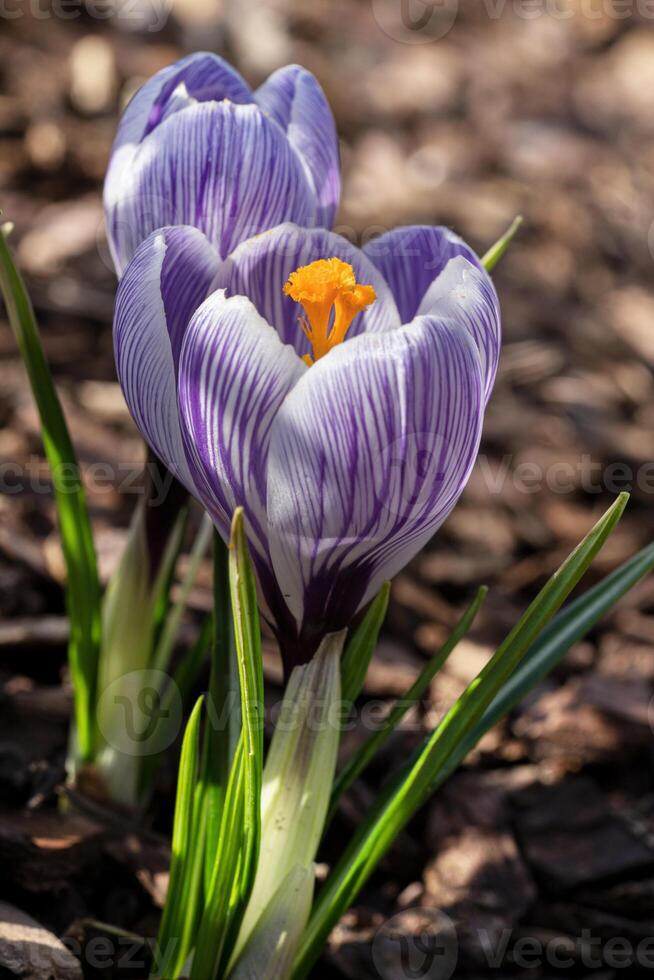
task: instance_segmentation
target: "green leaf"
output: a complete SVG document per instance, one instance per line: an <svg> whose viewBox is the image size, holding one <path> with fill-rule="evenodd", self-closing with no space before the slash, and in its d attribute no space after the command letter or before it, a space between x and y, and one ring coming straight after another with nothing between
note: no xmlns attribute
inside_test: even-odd
<svg viewBox="0 0 654 980"><path fill-rule="evenodd" d="M415 682L395 704L379 726L359 748L351 755L338 775L333 787L329 814L327 822L331 820L341 796L369 764L395 729L408 710L424 696L433 678L442 667L459 642L468 632L487 594L487 588L482 586L461 619L439 651L428 662Z"/></svg>
<svg viewBox="0 0 654 980"><path fill-rule="evenodd" d="M624 492L615 502L543 588L489 661L449 711L414 759L391 783L357 831L327 880L317 900L294 967L293 980L305 977L318 956L332 928L350 904L394 839L432 792L457 748L472 730L546 625L579 581L622 515L629 496Z"/></svg>
<svg viewBox="0 0 654 980"><path fill-rule="evenodd" d="M376 597L370 604L363 618L347 643L341 667L342 700L347 703L353 703L361 692L370 661L376 646L379 633L387 611L390 593L390 583L386 581Z"/></svg>
<svg viewBox="0 0 654 980"><path fill-rule="evenodd" d="M240 695L239 676L233 629L230 595L228 548L215 530L213 552L213 586L214 606L211 668L209 686L209 723L206 733L204 783L205 788L204 805L208 810L205 872L205 887L209 888L213 871L223 809L230 769L241 730Z"/></svg>
<svg viewBox="0 0 654 980"><path fill-rule="evenodd" d="M246 797L244 805L244 822L245 853L241 884L242 896L249 896L256 870L261 835L261 791L264 753L264 691L260 624L255 577L248 551L242 508L238 508L233 517L229 557L229 579L241 697L241 721L245 737L244 761L245 765L244 786Z"/></svg>
<svg viewBox="0 0 654 980"><path fill-rule="evenodd" d="M76 733L76 753L81 761L92 759L94 747L94 716L98 655L101 631L100 589L92 532L79 467L60 404L44 354L32 306L23 281L14 264L3 228L0 232L0 287L4 296L10 323L27 373L40 418L43 445L51 471L67 574L66 591L68 615L70 622L69 661L73 686Z"/></svg>
<svg viewBox="0 0 654 980"><path fill-rule="evenodd" d="M228 781L222 813L212 875L202 917L197 935L190 980L208 980L220 975L220 962L229 954L228 940L232 931L233 920L238 911L239 899L237 880L242 872L244 852L244 814L246 795L244 787L246 767L244 760L246 740L243 729L234 757Z"/></svg>
<svg viewBox="0 0 654 980"><path fill-rule="evenodd" d="M650 544L557 614L541 634L507 682L502 687L477 724L459 746L439 783L444 782L488 730L522 700L525 696L561 659L615 604L627 592L654 568L654 544Z"/></svg>
<svg viewBox="0 0 654 980"><path fill-rule="evenodd" d="M243 511L239 508L234 514L229 552L229 581L235 645L239 675L242 730L231 767L220 820L220 828L191 973L192 980L205 980L224 974L254 881L261 837L261 791L263 760L263 683L260 628L254 574L248 552L244 526ZM220 730L215 737L222 738Z"/></svg>
<svg viewBox="0 0 654 980"><path fill-rule="evenodd" d="M335 768L341 731L340 667L345 631L326 635L310 662L293 669L287 685L263 773L261 850L254 884L233 955L238 955L262 916L267 913L280 884L296 865L311 867L323 832Z"/></svg>
<svg viewBox="0 0 654 980"><path fill-rule="evenodd" d="M313 863L308 868L296 863L280 882L271 901L262 914L235 965L229 972L229 980L279 980L288 976L297 949L310 913L315 877Z"/></svg>
<svg viewBox="0 0 654 980"><path fill-rule="evenodd" d="M185 730L179 766L173 831L169 886L157 941L159 959L154 966L153 977L167 978L176 977L181 971L192 948L199 916L199 909L202 847L194 827L195 820L194 807L196 799L196 787L199 770L200 725L204 698L200 697L197 701Z"/></svg>
<svg viewBox="0 0 654 980"><path fill-rule="evenodd" d="M513 221L507 230L484 255L481 260L486 270L490 272L503 256L523 222L522 216L518 215Z"/></svg>

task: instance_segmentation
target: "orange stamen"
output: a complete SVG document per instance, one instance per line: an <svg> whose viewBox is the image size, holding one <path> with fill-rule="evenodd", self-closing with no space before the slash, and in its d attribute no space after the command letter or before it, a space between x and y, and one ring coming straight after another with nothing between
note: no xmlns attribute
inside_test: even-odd
<svg viewBox="0 0 654 980"><path fill-rule="evenodd" d="M312 345L313 355L305 355L304 359L309 366L326 354L335 346L343 341L355 316L375 300L376 296L373 286L357 284L353 268L350 264L335 257L328 259L320 259L293 272L284 286L284 293L301 305L306 315L299 318L300 326Z"/></svg>

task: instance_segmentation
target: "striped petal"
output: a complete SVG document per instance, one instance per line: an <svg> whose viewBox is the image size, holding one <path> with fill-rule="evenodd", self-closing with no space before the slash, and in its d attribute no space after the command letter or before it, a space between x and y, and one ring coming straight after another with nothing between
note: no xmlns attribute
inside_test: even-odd
<svg viewBox="0 0 654 980"><path fill-rule="evenodd" d="M399 227L368 242L364 248L367 255L381 271L391 288L403 322L408 323L413 319L429 286L441 273L451 258L462 255L475 265L481 266L479 259L471 248L458 236L443 226L416 226Z"/></svg>
<svg viewBox="0 0 654 980"><path fill-rule="evenodd" d="M122 271L140 242L151 232L164 225L187 224L199 228L224 257L243 240L289 219L308 225L314 224L316 205L315 196L302 163L278 125L266 117L257 106L224 102L199 102L167 116L138 146L128 167L122 168L120 179L112 180L105 196L108 229L118 271Z"/></svg>
<svg viewBox="0 0 654 980"><path fill-rule="evenodd" d="M496 376L501 344L501 322L498 298L490 276L476 265L471 265L465 257L456 257L449 262L443 271L428 289L422 300L418 311L419 315L433 315L452 319L466 328L473 338L479 350L483 370L485 403L490 397Z"/></svg>
<svg viewBox="0 0 654 980"><path fill-rule="evenodd" d="M249 298L262 316L276 328L283 342L292 345L300 356L310 353L311 347L298 322L299 309L297 304L283 293L283 287L291 272L318 259L336 257L352 264L358 282L373 285L377 296L375 302L355 318L348 332L348 340L364 332L382 332L399 327L401 322L391 292L382 275L362 251L337 234L321 229L300 228L289 222L264 234L242 243L231 255L221 270L220 281L229 295L244 295Z"/></svg>
<svg viewBox="0 0 654 980"><path fill-rule="evenodd" d="M118 377L132 416L151 448L188 489L193 488L182 444L177 398L176 377L182 339L191 316L210 291L219 261L217 254L201 232L191 227L164 228L147 238L138 249L119 284L114 319L114 348Z"/></svg>
<svg viewBox="0 0 654 980"><path fill-rule="evenodd" d="M298 65L290 65L278 70L256 91L254 98L258 105L281 126L306 168L319 203L318 224L329 227L333 225L340 198L340 164L338 139L334 119L324 93L313 75Z"/></svg>
<svg viewBox="0 0 654 980"><path fill-rule="evenodd" d="M221 58L211 53L198 52L183 58L159 71L141 86L128 103L122 114L112 152L128 144L137 144L165 118L174 111L194 102L230 100L237 103L244 104L252 101L253 97L249 88L237 71Z"/></svg>
<svg viewBox="0 0 654 980"><path fill-rule="evenodd" d="M245 510L250 540L260 567L267 562L266 497L266 469L271 427L280 405L290 390L308 369L291 348L282 344L277 334L246 298L240 296L227 299L220 289L208 298L192 318L184 338L179 371L179 403L187 457L197 493L222 533L227 537L234 509L241 505Z"/></svg>
<svg viewBox="0 0 654 980"><path fill-rule="evenodd" d="M146 136L170 115L197 102L229 100L243 105L253 101L252 93L242 78L226 61L211 53L199 52L186 57L156 73L131 98L121 117L113 147L104 187L105 207L111 214L129 186L128 193L132 194L130 171L139 145ZM122 268L126 260L114 235L110 220L108 226L110 244ZM156 227L162 226L166 221L160 221Z"/></svg>
<svg viewBox="0 0 654 980"><path fill-rule="evenodd" d="M268 516L271 559L280 588L306 642L350 623L355 612L427 542L450 512L465 485L478 450L483 412L482 380L478 352L468 332L455 323L430 317L418 317L410 325L388 333L362 336L339 346L313 366L284 400L274 422L268 460Z"/></svg>

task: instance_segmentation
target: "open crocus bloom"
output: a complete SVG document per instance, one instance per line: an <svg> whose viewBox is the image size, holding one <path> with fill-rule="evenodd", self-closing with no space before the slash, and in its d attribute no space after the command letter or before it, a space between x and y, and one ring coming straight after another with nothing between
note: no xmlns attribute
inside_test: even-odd
<svg viewBox="0 0 654 980"><path fill-rule="evenodd" d="M133 97L123 114L112 151L104 189L107 234L117 272L120 276L138 245L154 230L166 225L191 225L203 231L221 255L226 256L239 242L287 220L307 226L332 226L340 194L338 141L331 111L315 76L295 64L278 70L254 93L231 66L213 54L197 52L158 72Z"/></svg>
<svg viewBox="0 0 654 980"><path fill-rule="evenodd" d="M243 505L264 613L278 635L287 668L310 658L323 634L349 625L357 611L418 552L451 511L466 483L478 450L485 405L493 385L500 344L500 315L494 286L473 251L447 229L430 227L399 228L360 250L332 232L285 224L242 244L224 261L199 230L186 227L162 228L140 245L119 286L114 327L117 371L132 414L152 448L202 502L225 538L234 509Z"/></svg>

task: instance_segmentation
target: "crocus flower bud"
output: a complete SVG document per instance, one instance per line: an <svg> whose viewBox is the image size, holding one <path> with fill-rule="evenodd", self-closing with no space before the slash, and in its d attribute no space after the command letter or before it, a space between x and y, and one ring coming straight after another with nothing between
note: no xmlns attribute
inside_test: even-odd
<svg viewBox="0 0 654 980"><path fill-rule="evenodd" d="M322 90L311 73L294 64L278 70L254 92L226 61L210 53L195 53L156 73L132 98L124 112L113 147L104 189L104 200L108 238L116 269L120 276L140 243L153 231L166 225L185 224L199 228L223 257L242 241L287 220L306 226L332 226L340 194L339 152L334 120Z"/></svg>

